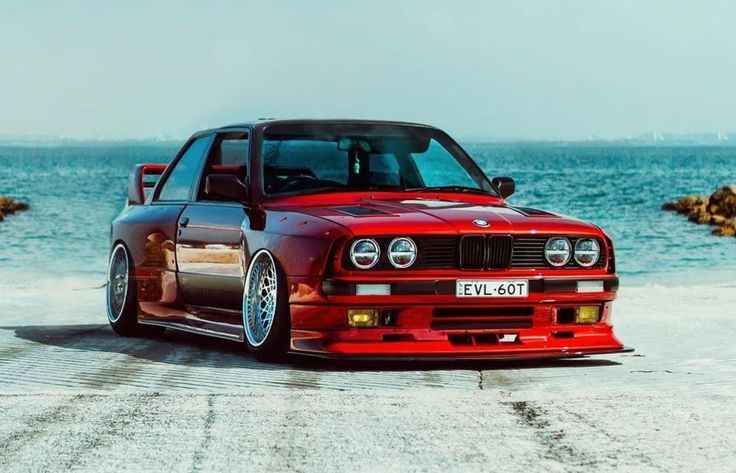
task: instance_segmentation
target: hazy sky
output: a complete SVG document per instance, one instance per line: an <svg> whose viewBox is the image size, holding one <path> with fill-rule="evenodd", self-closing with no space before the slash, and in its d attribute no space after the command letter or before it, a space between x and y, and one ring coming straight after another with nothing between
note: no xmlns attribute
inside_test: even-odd
<svg viewBox="0 0 736 473"><path fill-rule="evenodd" d="M651 132L736 131L736 2L651 0L643 1L363 1L219 1L186 3L179 1L0 1L0 135L36 135L119 138L187 135L197 129L262 117L352 117L412 120L438 125L460 137L520 138L559 138L608 137Z"/></svg>

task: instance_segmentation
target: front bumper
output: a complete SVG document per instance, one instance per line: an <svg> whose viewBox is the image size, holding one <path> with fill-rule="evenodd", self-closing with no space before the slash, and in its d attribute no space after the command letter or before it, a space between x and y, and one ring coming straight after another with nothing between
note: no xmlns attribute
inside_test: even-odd
<svg viewBox="0 0 736 473"><path fill-rule="evenodd" d="M459 299L454 294L454 280L419 281L392 283L392 294L384 296L355 296L355 281L323 281L320 288L327 300L291 304L291 348L293 352L325 357L372 359L521 359L560 358L629 351L616 337L610 322L611 304L618 288L618 278L606 277L603 291L594 293L578 293L575 279L539 279L531 281L529 295L523 299L505 298L487 298ZM346 314L350 308L374 308L379 311L381 324L374 328L353 328L348 325ZM600 307L599 322L591 324L579 324L562 319L558 314L581 305L595 305Z"/></svg>

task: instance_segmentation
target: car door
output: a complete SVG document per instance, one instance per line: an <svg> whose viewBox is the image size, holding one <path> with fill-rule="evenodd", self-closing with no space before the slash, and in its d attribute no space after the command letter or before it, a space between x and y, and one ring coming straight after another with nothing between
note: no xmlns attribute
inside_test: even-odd
<svg viewBox="0 0 736 473"><path fill-rule="evenodd" d="M179 217L176 253L180 290L188 311L197 317L197 323L211 330L240 335L242 331L242 300L245 272L249 253L242 229L249 226L248 206L246 202L222 198L217 193L217 189L207 187L208 177L215 175L232 175L244 183L248 182L248 166L250 151L249 129L217 133L204 167L201 172L195 194Z"/></svg>
<svg viewBox="0 0 736 473"><path fill-rule="evenodd" d="M162 177L149 204L131 208L137 212L135 230L130 236L132 246L140 250L141 255L136 258L138 279L138 295L141 321L171 321L185 318L184 306L181 299L176 276L175 247L177 228L180 216L189 201L196 180L213 139L213 134L193 138L182 149Z"/></svg>

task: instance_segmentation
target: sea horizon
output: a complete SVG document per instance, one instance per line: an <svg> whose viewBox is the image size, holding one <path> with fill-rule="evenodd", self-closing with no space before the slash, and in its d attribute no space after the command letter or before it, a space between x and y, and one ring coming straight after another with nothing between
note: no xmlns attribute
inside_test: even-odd
<svg viewBox="0 0 736 473"><path fill-rule="evenodd" d="M623 136L614 135L610 136L564 137L543 138L539 137L511 137L470 134L454 134L457 141L465 145L522 145L559 146L639 146L674 147L710 146L719 147L736 147L736 131L732 132L666 133L653 132L640 133ZM77 146L177 146L188 139L190 135L175 136L171 135L158 135L135 137L81 137L18 135L0 135L0 147L54 147Z"/></svg>

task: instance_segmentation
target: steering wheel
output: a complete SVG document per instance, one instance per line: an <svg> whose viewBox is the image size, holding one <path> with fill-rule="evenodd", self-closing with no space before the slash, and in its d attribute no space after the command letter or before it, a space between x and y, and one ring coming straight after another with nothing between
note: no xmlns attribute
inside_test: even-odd
<svg viewBox="0 0 736 473"><path fill-rule="evenodd" d="M312 175L298 175L296 176L290 176L285 179L278 188L278 192L285 192L302 190L307 188L314 187L318 187L313 184L321 181Z"/></svg>

